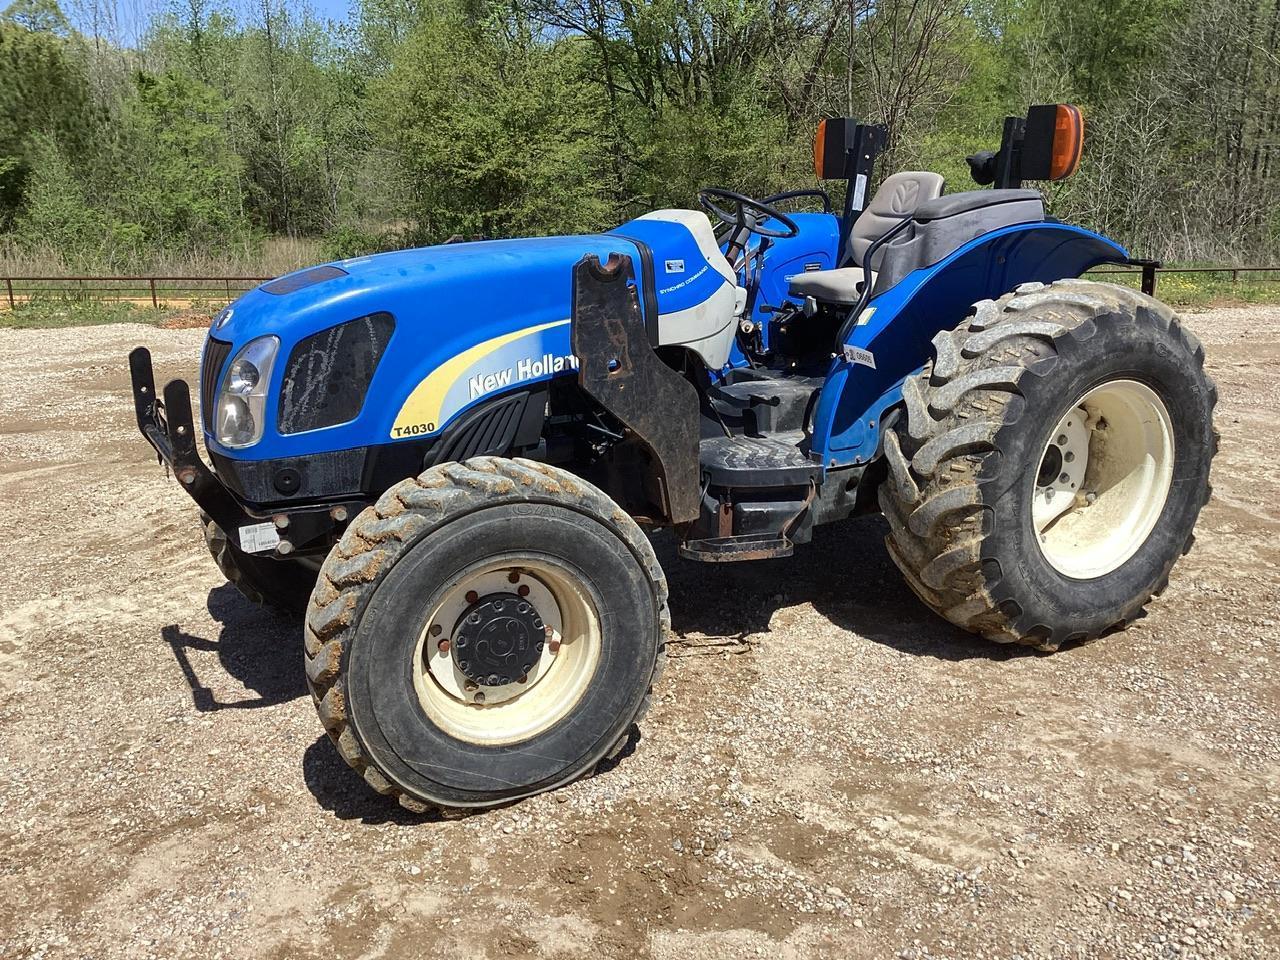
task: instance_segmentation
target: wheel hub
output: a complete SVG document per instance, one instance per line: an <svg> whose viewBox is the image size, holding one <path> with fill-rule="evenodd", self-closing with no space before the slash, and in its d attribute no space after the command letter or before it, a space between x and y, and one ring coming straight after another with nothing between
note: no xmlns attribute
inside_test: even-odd
<svg viewBox="0 0 1280 960"><path fill-rule="evenodd" d="M1041 459L1035 483L1035 499L1033 505L1033 518L1037 531L1041 531L1053 520L1075 505L1077 493L1081 493L1088 463L1091 435L1093 424L1088 411L1078 406L1069 411L1057 425Z"/></svg>
<svg viewBox="0 0 1280 960"><path fill-rule="evenodd" d="M497 562L464 575L448 586L423 625L412 663L415 689L424 713L452 735L470 742L495 745L523 741L552 725L578 702L595 672L602 649L600 618L581 581L562 564L530 559L517 565Z"/></svg>
<svg viewBox="0 0 1280 960"><path fill-rule="evenodd" d="M1063 416L1047 442L1036 472L1031 514L1041 554L1061 574L1079 580L1095 579L1116 570L1137 552L1153 530L1163 510L1171 487L1174 459L1173 424L1163 400L1150 386L1134 380L1118 379L1102 383L1085 394Z"/></svg>
<svg viewBox="0 0 1280 960"><path fill-rule="evenodd" d="M481 687L497 687L520 681L527 676L538 660L545 644L545 624L532 604L517 594L504 592L485 595L469 606L457 623L451 650L454 664L470 680Z"/></svg>

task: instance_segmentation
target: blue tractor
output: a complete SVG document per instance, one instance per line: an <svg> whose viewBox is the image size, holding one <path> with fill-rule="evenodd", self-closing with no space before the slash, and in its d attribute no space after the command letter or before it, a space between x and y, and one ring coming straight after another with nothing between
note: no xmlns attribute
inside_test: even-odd
<svg viewBox="0 0 1280 960"><path fill-rule="evenodd" d="M685 559L715 563L787 556L820 525L878 509L887 519L887 549L917 595L946 620L987 637L1049 651L1123 627L1164 587L1208 497L1215 397L1198 342L1153 295L1154 267L1105 237L1046 216L1041 194L1021 182L1068 177L1079 161L1084 126L1074 107L1049 104L1007 121L1000 150L968 158L981 189L947 194L937 173L895 172L867 199L883 128L839 118L823 122L815 143L815 174L848 183L841 216L822 190L757 199L718 188L700 192L701 209L658 209L603 234L450 244L335 262L286 275L251 291L215 316L201 357L199 426L183 380L156 392L148 351L130 355L138 427L203 512L207 542L224 574L249 598L303 613L306 676L322 723L342 757L374 788L413 809L492 806L572 782L621 750L650 700L669 626L667 584L646 532L669 528ZM1078 278L1107 262L1141 265L1144 291ZM197 451L199 429L212 466Z"/></svg>

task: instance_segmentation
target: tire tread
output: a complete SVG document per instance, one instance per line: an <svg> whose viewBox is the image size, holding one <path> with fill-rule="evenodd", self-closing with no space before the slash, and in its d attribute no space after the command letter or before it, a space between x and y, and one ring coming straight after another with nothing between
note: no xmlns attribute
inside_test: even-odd
<svg viewBox="0 0 1280 960"><path fill-rule="evenodd" d="M417 813L448 808L417 797L378 768L347 717L342 653L363 609L379 583L405 550L443 521L499 503L532 500L566 505L610 524L640 562L657 602L660 632L655 664L637 711L620 737L590 769L575 772L553 787L592 775L600 761L614 758L627 743L632 726L642 720L651 706L654 687L661 677L670 625L667 582L647 537L633 519L599 489L558 468L525 459L488 456L436 465L421 475L398 482L354 519L323 565L306 617L306 677L320 720L342 759L379 793L396 797L403 807Z"/></svg>

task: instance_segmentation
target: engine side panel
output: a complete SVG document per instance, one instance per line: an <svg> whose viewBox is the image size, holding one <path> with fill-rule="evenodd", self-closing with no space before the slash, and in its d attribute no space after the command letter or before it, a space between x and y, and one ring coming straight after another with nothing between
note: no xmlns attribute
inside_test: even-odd
<svg viewBox="0 0 1280 960"><path fill-rule="evenodd" d="M694 210L671 209L652 212L619 227L612 233L644 243L653 254L654 284L658 315L654 343L660 346L683 346L698 354L710 369L718 369L727 362L734 337L734 317L736 282L733 272L717 245L710 223L705 214Z"/></svg>

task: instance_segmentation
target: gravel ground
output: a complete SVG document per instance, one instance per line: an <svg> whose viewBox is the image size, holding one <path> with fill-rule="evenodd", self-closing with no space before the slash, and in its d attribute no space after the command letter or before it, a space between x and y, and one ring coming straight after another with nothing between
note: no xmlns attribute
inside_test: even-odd
<svg viewBox="0 0 1280 960"><path fill-rule="evenodd" d="M458 819L419 819L371 792L336 757L305 694L297 625L248 606L217 574L202 544L192 504L158 468L132 426L124 354L138 341L153 348L161 375L193 375L202 331L123 326L54 331L0 331L0 533L8 544L0 583L0 957L588 957L592 958L877 957L1272 957L1280 955L1280 753L1275 645L1280 636L1280 477L1273 465L1280 434L1280 308L1236 308L1190 315L1221 389L1216 493L1201 520L1199 541L1149 615L1123 634L1047 657L972 640L928 613L904 586L884 552L878 517L826 529L792 561L722 567L686 564L660 543L672 588L673 657L639 741L598 778L500 810Z"/></svg>

